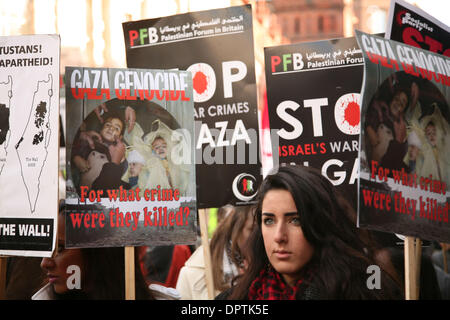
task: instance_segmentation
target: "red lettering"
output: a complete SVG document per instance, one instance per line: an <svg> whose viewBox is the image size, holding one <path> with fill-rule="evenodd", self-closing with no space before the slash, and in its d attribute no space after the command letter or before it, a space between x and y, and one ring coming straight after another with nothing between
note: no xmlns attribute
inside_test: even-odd
<svg viewBox="0 0 450 320"><path fill-rule="evenodd" d="M182 91L181 96L182 94L181 100L184 101L190 101L190 98L189 97L185 97L185 91Z"/></svg>
<svg viewBox="0 0 450 320"><path fill-rule="evenodd" d="M304 146L305 150L305 154L310 155L311 155L311 145L309 144L307 144Z"/></svg>
<svg viewBox="0 0 450 320"><path fill-rule="evenodd" d="M110 99L110 94L109 89L101 89L100 91L100 95L97 95L97 90L95 87L94 89L88 88L81 88L79 89L75 88L71 88L72 96L76 99L84 99L86 95L87 99L90 99L95 100Z"/></svg>
<svg viewBox="0 0 450 320"><path fill-rule="evenodd" d="M443 49L443 44L434 39L428 36L425 36L425 43L429 45L429 51L437 53L441 53Z"/></svg>
<svg viewBox="0 0 450 320"><path fill-rule="evenodd" d="M85 228L90 228L90 216L89 214L85 214L84 217L84 224Z"/></svg>
<svg viewBox="0 0 450 320"><path fill-rule="evenodd" d="M180 91L172 90L170 92L170 99L171 101L175 101L179 99Z"/></svg>
<svg viewBox="0 0 450 320"><path fill-rule="evenodd" d="M367 206L371 207L372 205L373 192L369 190L363 189L363 193L364 205Z"/></svg>
<svg viewBox="0 0 450 320"><path fill-rule="evenodd" d="M420 44L418 44L424 41L424 40L420 32L412 27L408 27L403 30L402 38L404 43L413 46L420 48L421 48Z"/></svg>
<svg viewBox="0 0 450 320"><path fill-rule="evenodd" d="M422 77L422 78L426 79L431 80L433 76L433 74L426 69L422 69L424 68L417 67L417 71L418 70Z"/></svg>
<svg viewBox="0 0 450 320"><path fill-rule="evenodd" d="M321 149L320 153L323 154L327 153L326 152L325 143L321 142L323 143L320 143L320 147Z"/></svg>
<svg viewBox="0 0 450 320"><path fill-rule="evenodd" d="M370 53L371 52L366 51L366 55L367 54L370 61L375 64L378 64L378 55Z"/></svg>
<svg viewBox="0 0 450 320"><path fill-rule="evenodd" d="M388 68L392 69L393 67L393 66L389 64L387 57L381 56L380 57L381 65Z"/></svg>
<svg viewBox="0 0 450 320"><path fill-rule="evenodd" d="M73 228L80 228L82 220L82 214L76 213L70 213L70 215L72 223Z"/></svg>
<svg viewBox="0 0 450 320"><path fill-rule="evenodd" d="M406 73L409 74L413 75L417 77L420 75L415 71L413 66L410 64L406 64L408 63L401 62L403 68Z"/></svg>
<svg viewBox="0 0 450 320"><path fill-rule="evenodd" d="M277 56L272 56L271 59L272 73L274 73L277 65L279 65L281 62L281 58Z"/></svg>
<svg viewBox="0 0 450 320"><path fill-rule="evenodd" d="M294 147L293 145L289 145L288 147L289 153L290 156L294 156L295 154Z"/></svg>
<svg viewBox="0 0 450 320"><path fill-rule="evenodd" d="M135 30L130 30L129 34L130 40L130 46L133 47L134 45L134 39L135 41L138 37L138 32Z"/></svg>
<svg viewBox="0 0 450 320"><path fill-rule="evenodd" d="M304 153L302 149L302 146L300 145L297 146L296 154L295 155L301 154L304 155Z"/></svg>
<svg viewBox="0 0 450 320"><path fill-rule="evenodd" d="M450 57L450 48L449 48L445 50L443 54L445 56Z"/></svg>
<svg viewBox="0 0 450 320"><path fill-rule="evenodd" d="M399 70L399 66L396 60L392 59L390 59L391 64L394 66L395 66L396 70Z"/></svg>

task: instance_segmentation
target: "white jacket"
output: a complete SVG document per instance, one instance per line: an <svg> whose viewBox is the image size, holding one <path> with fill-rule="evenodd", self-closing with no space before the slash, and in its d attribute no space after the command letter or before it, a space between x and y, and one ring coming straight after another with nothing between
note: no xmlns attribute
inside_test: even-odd
<svg viewBox="0 0 450 320"><path fill-rule="evenodd" d="M208 300L208 291L206 286L205 267L203 252L203 246L199 246L185 263L185 264L181 269L178 278L177 282L176 289L181 295L181 300ZM217 290L215 295L219 294Z"/></svg>

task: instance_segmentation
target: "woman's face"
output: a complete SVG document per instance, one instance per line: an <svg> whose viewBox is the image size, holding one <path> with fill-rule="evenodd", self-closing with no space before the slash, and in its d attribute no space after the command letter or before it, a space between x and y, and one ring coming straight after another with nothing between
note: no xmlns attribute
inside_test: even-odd
<svg viewBox="0 0 450 320"><path fill-rule="evenodd" d="M83 274L83 258L81 249L65 249L65 231L64 218L60 215L58 219L58 248L56 253L50 258L43 258L41 264L41 268L45 271L49 281L53 286L55 292L59 294L66 293L69 289L67 286L67 279L74 273L67 273L68 266L74 265L79 267L81 271L81 277Z"/></svg>
<svg viewBox="0 0 450 320"><path fill-rule="evenodd" d="M313 254L313 248L304 236L300 223L298 212L293 198L290 192L286 190L275 189L267 192L263 200L262 207L262 233L266 253L269 260L274 269L281 274L286 282L291 285L295 284L303 267L309 262Z"/></svg>

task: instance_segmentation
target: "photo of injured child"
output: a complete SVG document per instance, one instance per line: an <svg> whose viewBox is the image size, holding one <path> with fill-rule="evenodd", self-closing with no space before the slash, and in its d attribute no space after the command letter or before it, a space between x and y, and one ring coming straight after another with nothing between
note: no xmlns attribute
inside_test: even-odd
<svg viewBox="0 0 450 320"><path fill-rule="evenodd" d="M122 186L126 190L139 188L141 197L146 189L156 189L159 185L160 189L179 189L181 195L185 193L188 184L189 172L187 165L181 164L176 151L182 148L189 148L183 135L177 130L179 126L170 113L155 103L147 101L126 101L127 105L122 101L115 99L100 105L91 112L79 128L72 145L71 160L71 169L74 185L79 195L81 186L86 186L93 190L102 190L105 196L108 189L117 189Z"/></svg>
<svg viewBox="0 0 450 320"><path fill-rule="evenodd" d="M103 124L98 120L97 126L88 125L90 121L83 122L73 142L71 158L72 160L72 176L78 178L75 184L79 193L79 186L87 186L91 189L98 190L104 190L106 195L106 189L118 188L121 186L128 189L130 187L120 179L127 166L125 156L126 146L123 140L123 134L126 128L123 111L113 108L102 115Z"/></svg>
<svg viewBox="0 0 450 320"><path fill-rule="evenodd" d="M450 146L450 116L448 103L442 93L431 81L411 76L402 71L391 75L381 84L372 98L365 116L365 152L368 162L375 161L382 167L390 169L390 177L394 170L403 170L407 173L415 173L420 177L427 177L444 182L448 185L450 181L450 159L444 155Z"/></svg>
<svg viewBox="0 0 450 320"><path fill-rule="evenodd" d="M171 129L165 124L161 120L157 119L152 124L153 130L145 135L138 122L130 134L126 133L124 137L125 141L131 146L132 151L127 155L138 164L135 168L130 166L128 172L123 176L123 180L131 184L136 182L135 176L138 171L139 175L137 181L137 185L142 193L147 189L154 189L158 188L165 189L178 189L181 195L185 195L188 184L189 171L187 165L182 163L182 159L178 158L177 150L188 148L185 137L181 133ZM145 159L145 163L142 165L141 158Z"/></svg>

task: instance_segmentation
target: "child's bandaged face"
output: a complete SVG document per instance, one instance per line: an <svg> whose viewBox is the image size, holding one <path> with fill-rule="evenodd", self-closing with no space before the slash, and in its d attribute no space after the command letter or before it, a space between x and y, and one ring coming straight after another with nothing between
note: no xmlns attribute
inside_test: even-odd
<svg viewBox="0 0 450 320"><path fill-rule="evenodd" d="M152 144L152 150L156 153L159 158L163 159L167 157L167 144L164 139L160 138L158 138L154 140Z"/></svg>
<svg viewBox="0 0 450 320"><path fill-rule="evenodd" d="M129 163L129 171L130 177L135 177L139 175L143 167L143 165L142 163L132 162L133 163Z"/></svg>
<svg viewBox="0 0 450 320"><path fill-rule="evenodd" d="M408 153L409 159L414 161L415 160L417 159L418 154L420 150L417 146L413 145L410 145L408 148Z"/></svg>
<svg viewBox="0 0 450 320"><path fill-rule="evenodd" d="M433 125L430 124L426 127L425 132L426 136L429 142L432 146L436 146L437 144L437 136L436 127Z"/></svg>
<svg viewBox="0 0 450 320"><path fill-rule="evenodd" d="M123 124L120 120L116 118L111 118L113 119L108 119L104 124L102 129L100 133L103 139L107 141L112 142L116 141L116 139L120 138L122 129L123 128Z"/></svg>

